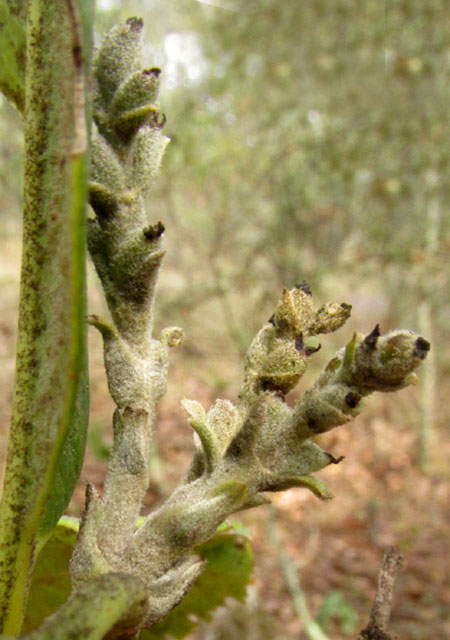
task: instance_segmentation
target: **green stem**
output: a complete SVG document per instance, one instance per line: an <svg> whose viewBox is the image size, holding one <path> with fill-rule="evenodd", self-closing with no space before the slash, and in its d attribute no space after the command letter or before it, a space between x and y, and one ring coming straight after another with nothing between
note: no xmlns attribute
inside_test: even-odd
<svg viewBox="0 0 450 640"><path fill-rule="evenodd" d="M87 640L101 640L105 638L132 638L137 635L146 604L146 595L144 586L140 579L130 575L113 573L103 575L93 580L78 591L52 616L45 621L40 628L22 637L26 640L65 640L72 638Z"/></svg>
<svg viewBox="0 0 450 640"><path fill-rule="evenodd" d="M52 528L68 501L73 489L73 476L68 486L61 489L55 479L60 478L62 465L73 469L76 477L84 451L83 418L78 423L75 415L81 391L85 391L83 376L86 363L84 337L84 256L85 160L86 140L84 110L83 68L78 6L69 0L48 3L43 0L31 0L28 5L25 119L25 188L24 229L16 377L7 461L0 516L0 631L15 635L20 631L30 575L39 543ZM76 443L78 459L73 459L66 449L69 438L71 447ZM71 429L76 421L78 434ZM49 496L53 509L48 510Z"/></svg>

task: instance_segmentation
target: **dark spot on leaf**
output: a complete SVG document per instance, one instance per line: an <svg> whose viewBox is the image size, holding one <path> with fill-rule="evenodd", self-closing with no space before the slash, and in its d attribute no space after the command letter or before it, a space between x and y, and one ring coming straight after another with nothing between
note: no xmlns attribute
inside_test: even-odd
<svg viewBox="0 0 450 640"><path fill-rule="evenodd" d="M303 338L303 334L301 334L296 338L295 343L295 347L298 351L302 351L304 347Z"/></svg>
<svg viewBox="0 0 450 640"><path fill-rule="evenodd" d="M279 386L270 378L263 378L261 381L261 389L264 391L272 391L276 392L280 391Z"/></svg>
<svg viewBox="0 0 450 640"><path fill-rule="evenodd" d="M356 393L357 392L350 391L345 397L345 401L347 405L351 408L355 408L358 404L360 402L361 398L360 394Z"/></svg>
<svg viewBox="0 0 450 640"><path fill-rule="evenodd" d="M320 433L321 431L320 426L317 422L316 419L311 416L310 415L307 419L307 425L310 430L315 433Z"/></svg>
<svg viewBox="0 0 450 640"><path fill-rule="evenodd" d="M347 303L341 303L341 306L344 310L351 311L352 307L352 305Z"/></svg>

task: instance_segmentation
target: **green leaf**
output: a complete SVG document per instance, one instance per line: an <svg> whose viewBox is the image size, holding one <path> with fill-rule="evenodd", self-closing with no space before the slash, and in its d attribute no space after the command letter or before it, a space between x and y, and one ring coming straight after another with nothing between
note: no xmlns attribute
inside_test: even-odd
<svg viewBox="0 0 450 640"><path fill-rule="evenodd" d="M20 634L21 640L102 640L107 637L122 638L130 638L130 631L145 614L146 600L145 583L139 578L130 574L118 573L105 573L93 578L74 592L68 600L52 615L47 618L39 628L27 634ZM113 634L108 633L114 628Z"/></svg>
<svg viewBox="0 0 450 640"><path fill-rule="evenodd" d="M71 591L71 583L69 571L69 564L76 540L79 524L77 519L63 517L59 522L40 552L35 565L32 577L24 621L23 632L27 632L33 630L39 626L45 618L55 612L69 598Z"/></svg>
<svg viewBox="0 0 450 640"><path fill-rule="evenodd" d="M195 400L185 399L180 402L189 416L188 421L197 434L201 442L205 456L206 468L209 473L212 470L217 462L219 455L217 444L217 440L214 433L208 424L207 415L202 405Z"/></svg>
<svg viewBox="0 0 450 640"><path fill-rule="evenodd" d="M39 528L38 536L43 542L55 526L69 503L80 474L84 458L87 435L87 428L89 417L89 386L87 366L87 354L84 348L82 353L85 364L81 363L81 368L77 391L77 395L69 432L64 445L57 459L54 479L46 505L46 509Z"/></svg>
<svg viewBox="0 0 450 640"><path fill-rule="evenodd" d="M224 603L225 599L229 597L242 601L245 597L246 591L253 565L253 558L249 542L242 530L221 527L212 539L199 547L197 551L206 561L206 567L184 599L161 621L149 629L143 630L139 636L139 640L160 640L173 637L178 640L187 636L195 627L200 620L210 621L213 610Z"/></svg>
<svg viewBox="0 0 450 640"><path fill-rule="evenodd" d="M56 454L54 461L55 471L38 534L41 543L57 523L70 501L82 468L85 453L89 418L89 386L86 314L86 286L85 263L86 256L85 223L87 191L86 158L82 155L72 157L71 178L72 204L71 244L72 254L72 272L68 283L72 289L70 295L73 306L71 316L67 318L71 325L71 338L75 353L72 363L72 379L68 386L72 385L72 396L66 411L66 434L63 445ZM92 46L93 5L89 0L80 0L77 7L80 17L79 36L84 38L85 56L87 63ZM91 125L88 118L85 126ZM89 69L84 69L86 75Z"/></svg>
<svg viewBox="0 0 450 640"><path fill-rule="evenodd" d="M172 636L177 639L185 637L196 625L191 616L204 620L210 620L212 611L223 603L228 596L241 601L245 598L246 591L253 565L253 557L248 539L248 532L238 524L230 525L222 524L211 540L197 548L197 552L206 560L205 569L190 591L178 606L162 621L151 628L141 632L139 640L156 640ZM64 516L58 523L40 552L36 562L32 577L23 628L23 632L33 631L50 615L66 602L71 592L71 582L69 572L69 566L80 523L77 519Z"/></svg>
<svg viewBox="0 0 450 640"><path fill-rule="evenodd" d="M23 112L25 99L25 59L26 35L24 11L26 6L26 2L18 2L12 3L5 0L0 0L0 89L7 99L13 103L19 111Z"/></svg>

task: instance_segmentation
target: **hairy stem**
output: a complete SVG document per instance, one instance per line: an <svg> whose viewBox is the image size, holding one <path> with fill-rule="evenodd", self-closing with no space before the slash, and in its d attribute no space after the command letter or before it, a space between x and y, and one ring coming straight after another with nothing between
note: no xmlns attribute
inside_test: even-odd
<svg viewBox="0 0 450 640"><path fill-rule="evenodd" d="M86 179L84 156L87 144L84 104L83 34L78 15L78 3L60 0L54 3L32 0L28 3L25 120L25 184L24 233L15 387L8 453L0 517L0 628L8 633L17 633L20 629L29 578L39 541L49 533L69 501L82 462L87 424L87 396L84 375L87 364L85 348L84 252ZM75 471L71 478L65 475L68 466Z"/></svg>
<svg viewBox="0 0 450 640"><path fill-rule="evenodd" d="M101 576L93 580L75 593L56 613L45 621L39 629L24 636L24 640L66 640L70 638L89 640L101 640L109 638L109 632L114 628L114 637L129 640L135 637L139 631L141 621L146 604L146 594L143 582L134 576L115 573L109 573Z"/></svg>

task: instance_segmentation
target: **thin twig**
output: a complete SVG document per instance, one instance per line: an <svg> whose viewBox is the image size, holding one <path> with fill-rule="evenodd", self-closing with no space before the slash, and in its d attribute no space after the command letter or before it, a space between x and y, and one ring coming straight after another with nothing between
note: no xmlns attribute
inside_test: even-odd
<svg viewBox="0 0 450 640"><path fill-rule="evenodd" d="M358 640L392 640L392 638L386 631L391 612L394 583L397 575L402 565L403 557L396 547L389 547L385 553L382 566L380 571L377 592L370 616L370 620L368 626L361 633Z"/></svg>

